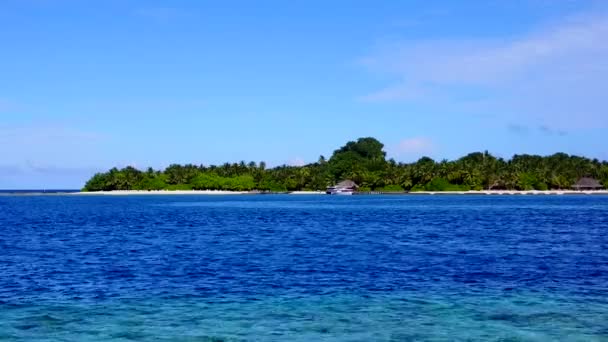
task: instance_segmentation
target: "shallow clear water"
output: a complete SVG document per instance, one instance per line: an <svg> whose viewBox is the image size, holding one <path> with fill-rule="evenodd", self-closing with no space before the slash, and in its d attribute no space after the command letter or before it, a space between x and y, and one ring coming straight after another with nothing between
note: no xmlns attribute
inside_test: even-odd
<svg viewBox="0 0 608 342"><path fill-rule="evenodd" d="M270 196L131 196L127 197L65 196L0 196L0 341L223 341L406 341L411 340L608 341L608 197L598 196Z"/></svg>

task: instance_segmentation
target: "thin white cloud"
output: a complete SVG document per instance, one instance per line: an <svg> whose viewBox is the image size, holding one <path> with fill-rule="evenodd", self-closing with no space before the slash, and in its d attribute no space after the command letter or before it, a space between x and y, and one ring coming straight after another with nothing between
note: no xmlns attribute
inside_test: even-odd
<svg viewBox="0 0 608 342"><path fill-rule="evenodd" d="M428 91L422 87L416 84L397 84L399 85L390 86L376 92L362 96L359 100L366 102L402 101L412 101L422 99L427 96L430 95Z"/></svg>
<svg viewBox="0 0 608 342"><path fill-rule="evenodd" d="M468 39L413 41L396 43L361 61L371 70L387 73L397 79L394 83L362 97L365 101L401 101L410 102L421 101L431 105L438 100L458 105L465 105L472 100L462 94L482 94L472 102L485 104L483 110L509 114L511 122L523 117L529 124L542 125L554 129L599 127L608 127L608 115L604 114L608 102L603 92L608 86L608 32L608 15L589 15L565 19L556 25L518 37L498 37L484 40Z"/></svg>
<svg viewBox="0 0 608 342"><path fill-rule="evenodd" d="M529 128L526 126L518 124L514 124L512 123L507 125L507 128L509 132L516 135L523 136L528 135L529 131Z"/></svg>
<svg viewBox="0 0 608 342"><path fill-rule="evenodd" d="M7 164L0 164L0 189L75 189L79 188L95 173L101 171L101 168L89 167L68 167L61 165L35 163L30 161L26 161L21 163Z"/></svg>
<svg viewBox="0 0 608 342"><path fill-rule="evenodd" d="M410 137L402 140L396 144L388 147L389 155L395 157L399 159L409 159L423 156L429 154L433 153L435 150L435 145L431 139L424 137Z"/></svg>
<svg viewBox="0 0 608 342"><path fill-rule="evenodd" d="M70 168L78 168L88 165L96 165L103 151L99 148L110 141L110 137L93 132L69 126L36 124L6 125L0 125L0 153L3 157L1 162L5 165L19 165L21 169L31 173L36 171L49 173L53 169L61 169L61 173Z"/></svg>
<svg viewBox="0 0 608 342"><path fill-rule="evenodd" d="M511 123L507 125L507 129L510 133L521 136L526 136L531 134L535 134L539 133L548 136L564 136L568 135L568 132L561 130L556 130L546 125L539 125L538 127L534 128L518 124Z"/></svg>
<svg viewBox="0 0 608 342"><path fill-rule="evenodd" d="M538 125L538 130L542 133L546 135L551 135L566 136L568 133L566 131L560 130L556 130L546 125L540 125L539 127Z"/></svg>
<svg viewBox="0 0 608 342"><path fill-rule="evenodd" d="M170 115L175 113L201 111L207 109L208 100L188 98L131 97L117 99L104 98L82 99L78 101L74 101L65 106L67 111L71 113L79 113L79 117L92 116L99 115L90 113L107 112L130 117L140 117L148 119L154 114L163 113Z"/></svg>
<svg viewBox="0 0 608 342"><path fill-rule="evenodd" d="M491 40L435 40L397 43L389 47L378 56L364 59L364 63L372 67L402 74L404 79L441 84L460 84L491 85L504 83L522 76L529 76L530 69L541 68L560 69L567 72L585 70L608 71L608 60L595 60L596 56L608 53L608 46L602 44L608 36L608 16L581 18L567 21L561 25L513 39L498 38ZM593 63L584 65L578 65L581 58Z"/></svg>
<svg viewBox="0 0 608 342"><path fill-rule="evenodd" d="M82 166L80 167L69 167L51 164L45 164L26 160L25 162L12 164L0 164L0 175L5 176L36 175L61 175L68 176L74 174L81 175L82 173L91 175L100 171L99 167Z"/></svg>
<svg viewBox="0 0 608 342"><path fill-rule="evenodd" d="M36 124L8 124L0 125L0 154L3 158L0 162L0 188L79 188L94 173L100 171L101 167L96 167L103 152L100 148L110 138L100 134L67 125L34 123Z"/></svg>
<svg viewBox="0 0 608 342"><path fill-rule="evenodd" d="M64 126L56 125L0 125L0 146L7 148L30 146L42 146L47 144L51 144L67 142L79 143L96 142L103 140L106 136L92 132L80 130ZM3 147L0 147L1 152Z"/></svg>
<svg viewBox="0 0 608 342"><path fill-rule="evenodd" d="M306 165L305 160L304 162L303 158L297 157L292 159L288 162L289 167L290 166L302 166Z"/></svg>

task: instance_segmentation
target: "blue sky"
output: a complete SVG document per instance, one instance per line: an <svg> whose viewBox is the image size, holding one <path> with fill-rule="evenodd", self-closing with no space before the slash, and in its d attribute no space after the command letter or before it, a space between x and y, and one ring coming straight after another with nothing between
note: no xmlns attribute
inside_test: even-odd
<svg viewBox="0 0 608 342"><path fill-rule="evenodd" d="M0 0L0 188L79 188L93 172L126 165L164 167L172 163L216 164L227 161L264 160L270 165L314 162L320 154L327 156L344 142L363 136L373 136L385 143L388 155L400 161L412 161L422 156L453 159L472 151L488 150L504 158L516 153L549 154L558 151L608 159L605 136L608 132L608 43L608 3L601 1L533 0L435 1L130 1Z"/></svg>

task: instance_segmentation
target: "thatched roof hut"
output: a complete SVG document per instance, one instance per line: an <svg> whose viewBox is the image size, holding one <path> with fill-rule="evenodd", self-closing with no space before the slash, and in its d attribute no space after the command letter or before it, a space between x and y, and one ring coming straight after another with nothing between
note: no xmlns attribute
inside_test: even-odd
<svg viewBox="0 0 608 342"><path fill-rule="evenodd" d="M337 188L348 189L353 189L353 190L358 188L358 186L354 181L350 180L345 180L340 182L333 187Z"/></svg>
<svg viewBox="0 0 608 342"><path fill-rule="evenodd" d="M578 180L572 187L573 189L578 190L597 190L605 188L596 179L588 177L583 177Z"/></svg>
<svg viewBox="0 0 608 342"><path fill-rule="evenodd" d="M354 181L350 180L344 180L333 186L328 186L325 193L330 194L351 195L358 190L358 186Z"/></svg>

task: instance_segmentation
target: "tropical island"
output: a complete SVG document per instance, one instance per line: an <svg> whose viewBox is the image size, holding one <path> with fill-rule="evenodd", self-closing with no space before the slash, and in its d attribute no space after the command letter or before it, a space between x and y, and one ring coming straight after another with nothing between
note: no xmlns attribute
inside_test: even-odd
<svg viewBox="0 0 608 342"><path fill-rule="evenodd" d="M245 162L206 166L189 164L185 165L172 164L162 171L151 168L142 171L130 166L121 169L113 168L104 173L98 173L85 183L84 192L127 190L182 190L267 191L275 192L324 190L329 186L346 178L359 184L359 191L402 192L431 191L508 190L552 190L571 189L579 179L591 179L600 186L608 187L608 162L561 153L545 156L523 154L514 156L508 160L496 157L487 152L474 152L453 161L444 160L436 161L428 157L423 157L413 163L399 163L392 159L387 160L383 144L375 138L368 137L351 141L333 152L329 160L321 155L317 162L301 166L279 166L267 169L265 162Z"/></svg>

